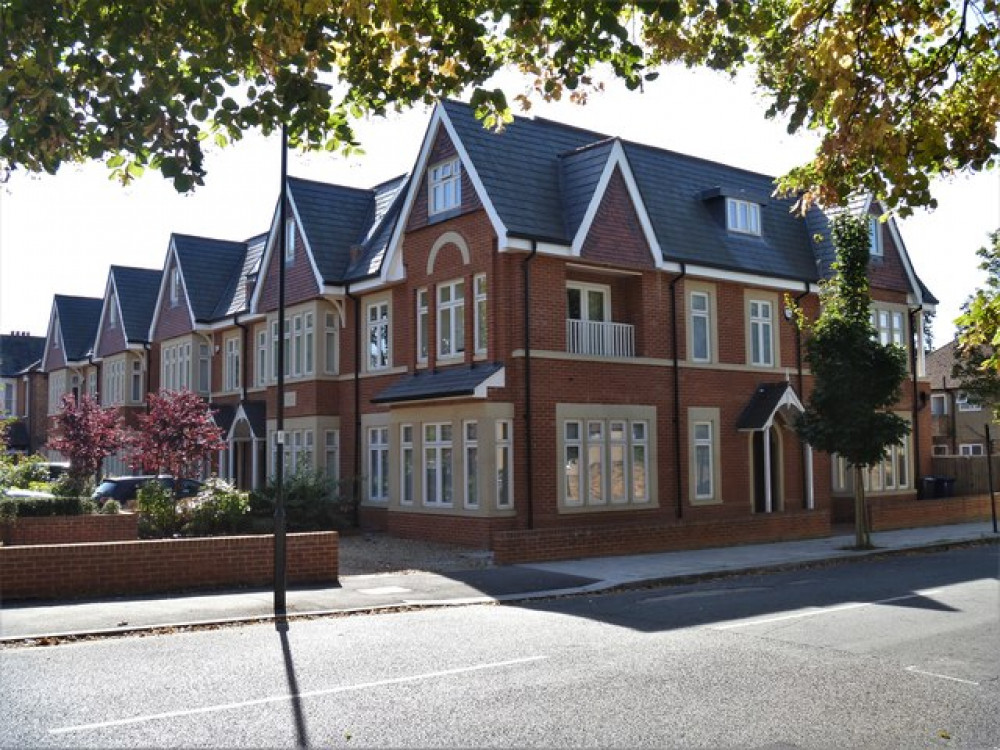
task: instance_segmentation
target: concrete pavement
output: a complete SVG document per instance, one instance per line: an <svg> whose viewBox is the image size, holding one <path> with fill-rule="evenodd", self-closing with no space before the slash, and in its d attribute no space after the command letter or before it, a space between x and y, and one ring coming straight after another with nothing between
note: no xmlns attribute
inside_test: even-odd
<svg viewBox="0 0 1000 750"><path fill-rule="evenodd" d="M784 568L986 540L997 540L990 523L986 522L873 533L874 551L859 552L846 549L854 542L853 534L820 539L638 555L507 566L444 574L422 572L341 577L340 586L290 589L287 594L287 611L289 618L418 607L504 602L601 591L621 587L676 582L743 572ZM89 601L15 603L0 609L0 643L61 637L116 634L170 627L193 627L272 620L274 598L270 589L258 589L106 599Z"/></svg>

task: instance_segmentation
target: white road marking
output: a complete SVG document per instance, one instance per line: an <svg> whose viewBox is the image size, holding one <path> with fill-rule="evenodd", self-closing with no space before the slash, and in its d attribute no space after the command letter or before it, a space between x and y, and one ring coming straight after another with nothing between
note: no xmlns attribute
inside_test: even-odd
<svg viewBox="0 0 1000 750"><path fill-rule="evenodd" d="M363 589L358 589L359 594L360 593L371 595L383 595L409 593L413 590L407 588L396 586L384 586L380 587Z"/></svg>
<svg viewBox="0 0 1000 750"><path fill-rule="evenodd" d="M468 673L529 663L550 658L544 655L539 655L499 662L482 664L414 675L406 677L391 678L353 685L346 685L325 689L273 696L258 699L207 706L199 708L180 710L94 723L48 729L50 734L62 734L129 725L158 720L191 716L292 700L294 698L307 698L412 682L422 680Z"/></svg>
<svg viewBox="0 0 1000 750"><path fill-rule="evenodd" d="M795 619L828 614L849 610L917 598L937 593L939 589L920 591L911 594L869 602L861 602L814 609L807 611L788 614L770 618L743 621L716 626L712 629L726 630L749 626L767 624Z"/></svg>
<svg viewBox="0 0 1000 750"><path fill-rule="evenodd" d="M975 686L979 686L979 682L964 679L932 672L926 671L919 669L915 666L910 666L905 668L906 671L947 680Z"/></svg>
<svg viewBox="0 0 1000 750"><path fill-rule="evenodd" d="M648 604L682 599L697 598L707 598L754 592L766 591L769 587L746 587L740 588L682 592L643 599L638 602L640 604Z"/></svg>

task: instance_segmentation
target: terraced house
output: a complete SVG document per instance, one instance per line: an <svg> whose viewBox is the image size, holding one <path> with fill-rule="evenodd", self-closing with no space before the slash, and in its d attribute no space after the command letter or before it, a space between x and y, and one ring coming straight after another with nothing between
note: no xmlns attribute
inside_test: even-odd
<svg viewBox="0 0 1000 750"><path fill-rule="evenodd" d="M99 366L94 360L94 344L103 305L103 299L62 295L55 295L50 316L41 368L47 375L48 391L47 410L50 417L59 412L64 395L71 394L74 398L84 394L97 398L99 383Z"/></svg>
<svg viewBox="0 0 1000 750"><path fill-rule="evenodd" d="M771 197L774 178L542 119L516 118L501 134L484 130L467 105L445 101L434 110L412 173L366 190L289 178L284 225L277 205L266 234L244 243L173 236L150 329L152 387L193 389L212 401L230 444L217 469L247 487L260 485L278 462L357 481L363 523L404 535L523 550L584 536L605 551L627 552L657 544L634 542L640 532L693 544L706 532L734 541L822 534L850 511L850 473L838 458L814 453L798 439L792 425L812 384L788 301L816 315L818 286L833 260L827 216L814 208L803 218L790 212L792 202ZM930 443L922 353L914 343L936 301L917 276L893 221L879 222L881 206L860 198L845 209L869 218L872 234L873 319L881 339L908 348L912 382L898 408L914 430L866 479L871 495L911 501ZM285 442L275 441L277 348L285 351ZM285 327L278 329L278 275L286 272Z"/></svg>

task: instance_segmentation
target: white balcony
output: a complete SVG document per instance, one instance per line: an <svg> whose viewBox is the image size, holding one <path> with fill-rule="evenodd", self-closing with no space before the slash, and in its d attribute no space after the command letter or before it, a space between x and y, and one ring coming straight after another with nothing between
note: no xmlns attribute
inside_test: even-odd
<svg viewBox="0 0 1000 750"><path fill-rule="evenodd" d="M630 358L635 356L634 326L626 324L606 322L596 322L574 319L567 319L567 349L569 353L605 357Z"/></svg>

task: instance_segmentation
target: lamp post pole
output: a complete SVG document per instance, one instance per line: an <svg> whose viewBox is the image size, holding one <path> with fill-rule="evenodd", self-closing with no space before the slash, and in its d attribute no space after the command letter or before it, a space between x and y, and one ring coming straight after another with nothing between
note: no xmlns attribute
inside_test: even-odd
<svg viewBox="0 0 1000 750"><path fill-rule="evenodd" d="M275 471L276 503L274 518L274 611L276 616L284 616L286 612L286 514L284 488L285 436L284 432L285 360L284 344L286 267L288 233L286 228L287 216L287 131L284 122L281 128L281 145L279 211L278 303L277 364L276 425L275 439L277 450Z"/></svg>

